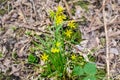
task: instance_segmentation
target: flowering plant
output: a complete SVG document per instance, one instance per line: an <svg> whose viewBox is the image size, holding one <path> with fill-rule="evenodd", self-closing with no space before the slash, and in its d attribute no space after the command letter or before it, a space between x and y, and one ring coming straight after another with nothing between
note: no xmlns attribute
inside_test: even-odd
<svg viewBox="0 0 120 80"><path fill-rule="evenodd" d="M38 48L41 52L40 57L41 61L44 63L42 67L41 77L49 77L49 78L54 76L63 80L70 79L74 78L75 77L83 74L84 73L77 70L82 70L82 68L77 66L84 66L85 62L83 58L83 57L72 52L72 48L71 44L73 45L79 43L81 41L81 37L80 32L77 28L76 24L74 20L67 21L67 23L65 22L67 18L67 17L64 13L64 8L60 6L58 6L56 11L51 10L50 13L51 20L53 21L53 25L48 27L49 32L52 32L51 35L46 34L44 38L42 37L36 36L36 40L37 39L39 40L39 44L36 42L33 43L38 47ZM70 71L71 63L73 64L73 68L72 72L68 72ZM63 25L66 23L67 24L64 28Z"/></svg>

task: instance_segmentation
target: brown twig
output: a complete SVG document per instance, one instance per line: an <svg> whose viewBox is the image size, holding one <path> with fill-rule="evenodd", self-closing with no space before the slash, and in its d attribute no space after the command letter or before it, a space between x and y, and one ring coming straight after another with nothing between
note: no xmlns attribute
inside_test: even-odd
<svg viewBox="0 0 120 80"><path fill-rule="evenodd" d="M35 30L33 31L40 32L46 34L52 34L50 32L44 31L40 29L37 29L39 28L32 26L34 25L22 23L21 24L16 22L16 23L13 24L15 25L19 28L25 28L31 30ZM43 26L42 24L41 26ZM18 27L18 25L19 25L19 26Z"/></svg>
<svg viewBox="0 0 120 80"><path fill-rule="evenodd" d="M70 1L68 2L69 4L78 2L79 1L81 0L73 0L75 1Z"/></svg>
<svg viewBox="0 0 120 80"><path fill-rule="evenodd" d="M72 21L77 22L82 22L84 20L80 19L74 19L76 20L72 19L71 20L65 21L64 20L64 24L68 24L67 23Z"/></svg>
<svg viewBox="0 0 120 80"><path fill-rule="evenodd" d="M104 26L105 33L106 43L106 61L107 69L106 67L107 71L107 80L110 80L110 67L109 54L108 42L109 40L108 36L107 27L106 17L105 8L105 4L106 0L103 0L103 4L104 8L102 10L103 14Z"/></svg>
<svg viewBox="0 0 120 80"><path fill-rule="evenodd" d="M71 19L73 19L72 15L70 11L70 9L66 0L63 0L63 2L64 2L68 13Z"/></svg>
<svg viewBox="0 0 120 80"><path fill-rule="evenodd" d="M99 29L105 25L95 25L95 27L92 27L88 28L87 33L94 31L98 29ZM118 24L120 23L120 21L115 21L111 23L109 23L106 25Z"/></svg>
<svg viewBox="0 0 120 80"><path fill-rule="evenodd" d="M33 9L36 16L36 20L37 18L37 10L36 9L34 0L30 0L30 1L32 5L32 9ZM32 14L32 13L31 12L31 14Z"/></svg>
<svg viewBox="0 0 120 80"><path fill-rule="evenodd" d="M23 7L21 1L20 4L20 9L19 9L21 13L23 16L23 21L26 23L28 23L27 20Z"/></svg>
<svg viewBox="0 0 120 80"><path fill-rule="evenodd" d="M115 32L111 34L110 34L107 36L112 37L120 35L120 31L116 31L118 32Z"/></svg>

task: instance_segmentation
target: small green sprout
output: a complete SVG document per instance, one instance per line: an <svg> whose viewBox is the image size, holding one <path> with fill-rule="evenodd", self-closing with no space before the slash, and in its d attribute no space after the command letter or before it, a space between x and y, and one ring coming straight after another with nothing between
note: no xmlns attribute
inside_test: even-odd
<svg viewBox="0 0 120 80"><path fill-rule="evenodd" d="M4 57L3 56L2 52L0 52L0 58Z"/></svg>
<svg viewBox="0 0 120 80"><path fill-rule="evenodd" d="M11 28L14 32L17 28L16 26L11 26Z"/></svg>
<svg viewBox="0 0 120 80"><path fill-rule="evenodd" d="M31 63L38 63L39 62L39 58L33 54L30 54L28 57L28 62Z"/></svg>
<svg viewBox="0 0 120 80"><path fill-rule="evenodd" d="M32 32L30 31L26 31L25 34L27 35L31 35Z"/></svg>
<svg viewBox="0 0 120 80"><path fill-rule="evenodd" d="M14 59L18 59L16 58L18 57L16 52L13 52L12 54L12 58Z"/></svg>

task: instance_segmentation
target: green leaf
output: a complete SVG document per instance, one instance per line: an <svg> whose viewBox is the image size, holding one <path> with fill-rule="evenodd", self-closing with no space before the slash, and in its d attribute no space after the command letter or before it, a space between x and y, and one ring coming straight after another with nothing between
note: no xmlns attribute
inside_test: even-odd
<svg viewBox="0 0 120 80"><path fill-rule="evenodd" d="M38 63L39 62L39 58L36 56L32 54L31 53L28 57L28 62L31 63Z"/></svg>
<svg viewBox="0 0 120 80"><path fill-rule="evenodd" d="M84 74L84 73L83 69L79 66L76 66L73 70L73 75L79 76Z"/></svg>
<svg viewBox="0 0 120 80"><path fill-rule="evenodd" d="M62 28L62 24L61 24L57 26L56 25L56 29L55 34L59 34L60 29Z"/></svg>
<svg viewBox="0 0 120 80"><path fill-rule="evenodd" d="M83 79L84 80L95 80L97 79L93 76L88 76Z"/></svg>
<svg viewBox="0 0 120 80"><path fill-rule="evenodd" d="M87 74L91 75L95 75L97 71L96 66L95 64L91 63L87 63L84 67L84 72Z"/></svg>
<svg viewBox="0 0 120 80"><path fill-rule="evenodd" d="M3 56L2 52L0 50L0 58L4 57Z"/></svg>
<svg viewBox="0 0 120 80"><path fill-rule="evenodd" d="M32 32L30 31L26 31L25 34L27 35L31 35Z"/></svg>

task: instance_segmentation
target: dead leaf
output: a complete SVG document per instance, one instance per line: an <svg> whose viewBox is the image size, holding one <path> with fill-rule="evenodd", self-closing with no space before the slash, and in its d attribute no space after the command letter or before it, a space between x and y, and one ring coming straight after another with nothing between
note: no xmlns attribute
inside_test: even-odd
<svg viewBox="0 0 120 80"><path fill-rule="evenodd" d="M18 12L19 18L21 21L22 19L25 24L26 22L26 21L23 13L20 8L19 10L18 8Z"/></svg>

